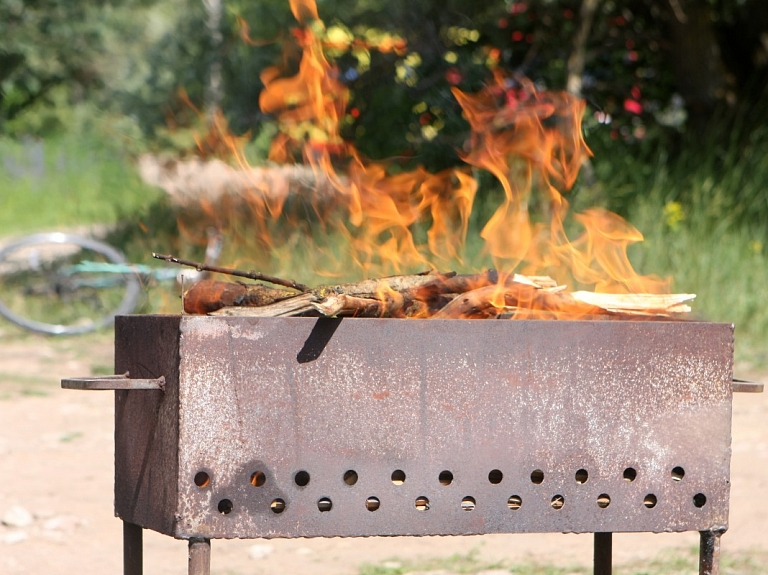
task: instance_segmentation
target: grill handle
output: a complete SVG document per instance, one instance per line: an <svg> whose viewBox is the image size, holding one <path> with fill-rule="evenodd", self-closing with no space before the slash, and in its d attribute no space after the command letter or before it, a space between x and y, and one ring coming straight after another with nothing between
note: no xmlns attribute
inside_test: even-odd
<svg viewBox="0 0 768 575"><path fill-rule="evenodd" d="M732 389L734 393L738 392L745 393L762 393L764 390L764 384L752 382L747 380L732 378Z"/></svg>
<svg viewBox="0 0 768 575"><path fill-rule="evenodd" d="M128 371L123 374L89 377L82 377L61 379L61 387L65 389L88 390L165 390L165 377L161 376L155 379L131 379Z"/></svg>
<svg viewBox="0 0 768 575"><path fill-rule="evenodd" d="M65 389L90 390L165 390L165 377L161 376L155 379L130 379L129 372L122 374L102 376L61 379L61 387ZM732 382L732 389L734 393L763 393L765 384L734 378Z"/></svg>

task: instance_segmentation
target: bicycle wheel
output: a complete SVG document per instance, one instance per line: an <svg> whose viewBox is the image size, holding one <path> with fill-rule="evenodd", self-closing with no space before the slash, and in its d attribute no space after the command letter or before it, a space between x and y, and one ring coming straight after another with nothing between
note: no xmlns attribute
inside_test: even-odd
<svg viewBox="0 0 768 575"><path fill-rule="evenodd" d="M111 246L99 241L70 234L54 232L26 236L0 249L0 315L20 326L39 333L68 335L87 333L112 324L116 315L129 313L135 309L140 295L140 282L136 274L126 271L124 255ZM114 265L115 272L106 264Z"/></svg>

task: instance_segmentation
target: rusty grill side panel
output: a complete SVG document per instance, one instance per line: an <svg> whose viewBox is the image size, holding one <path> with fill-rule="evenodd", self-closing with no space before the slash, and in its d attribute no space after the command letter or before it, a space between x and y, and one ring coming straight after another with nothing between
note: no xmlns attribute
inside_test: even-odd
<svg viewBox="0 0 768 575"><path fill-rule="evenodd" d="M118 318L115 327L115 373L129 372L132 378L155 378L166 376L166 394L159 390L115 391L115 515L125 520L167 534L174 534L176 521L175 514L178 507L178 439L179 425L178 382L180 317L165 316L139 321L134 318Z"/></svg>
<svg viewBox="0 0 768 575"><path fill-rule="evenodd" d="M153 436L143 440L151 453L142 463L166 477L176 471L174 490L163 492L148 474L123 473L139 498L116 497L116 509L122 518L183 538L469 534L503 532L590 532L706 530L727 528L729 480L733 335L728 324L676 322L332 320L289 318L218 318L181 317L178 338L178 376L167 376L167 396L143 416L158 418ZM144 316L120 318L130 329L117 330L118 350L140 334L158 334L165 318ZM152 365L148 358L135 354L117 369L132 369L131 361ZM117 428L134 427L122 414ZM118 444L118 460L129 441ZM126 467L140 465L134 456Z"/></svg>

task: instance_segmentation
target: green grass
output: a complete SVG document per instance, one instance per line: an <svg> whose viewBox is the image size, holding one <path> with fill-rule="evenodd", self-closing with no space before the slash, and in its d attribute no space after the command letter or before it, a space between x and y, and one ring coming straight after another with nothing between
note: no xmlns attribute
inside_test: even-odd
<svg viewBox="0 0 768 575"><path fill-rule="evenodd" d="M29 397L45 397L49 395L48 391L41 390L39 389L32 388L28 389L24 389L21 393L21 395Z"/></svg>
<svg viewBox="0 0 768 575"><path fill-rule="evenodd" d="M482 561L478 550L473 550L466 554L457 554L443 558L434 558L417 562L412 562L395 559L388 560L378 564L366 564L360 567L359 575L403 575L416 571L447 571L458 574L473 574L483 570L498 569L502 568L502 563Z"/></svg>
<svg viewBox="0 0 768 575"><path fill-rule="evenodd" d="M768 311L765 306L768 287L768 255L763 246L763 232L746 225L740 226L714 223L695 208L688 213L684 221L675 226L670 226L663 216L663 204L649 199L636 202L634 222L645 232L646 242L634 251L635 262L639 270L674 277L674 291L698 294L692 305L696 317L707 320L734 323L736 327L737 359L750 362L761 368L768 359L764 352L768 330Z"/></svg>
<svg viewBox="0 0 768 575"><path fill-rule="evenodd" d="M20 375L16 373L0 372L0 400L5 400L18 399L19 397L36 398L48 397L59 384L59 378L55 377Z"/></svg>
<svg viewBox="0 0 768 575"><path fill-rule="evenodd" d="M81 432L78 431L74 432L67 432L60 436L59 441L63 443L70 443L78 439L82 438L84 434Z"/></svg>
<svg viewBox="0 0 768 575"><path fill-rule="evenodd" d="M692 306L697 317L708 320L735 323L737 360L764 367L768 358L764 351L768 338L768 309L765 305L768 289L768 130L759 127L748 133L725 133L720 129L721 140L713 138L696 147L683 148L676 158L670 159L663 150L654 159L642 161L626 156L621 157L622 172L604 174L603 188L624 187L630 196L618 203L629 221L645 235L645 242L632 247L630 251L634 265L642 273L672 277L674 291L696 293L697 297Z"/></svg>
<svg viewBox="0 0 768 575"><path fill-rule="evenodd" d="M111 328L75 337L53 337L36 334L23 329L0 318L0 348L5 354L16 353L14 349L45 350L38 355L32 350L27 361L36 368L30 373L7 370L0 370L0 400L10 400L22 397L33 398L48 397L60 389L60 380L65 377L93 376L113 374L112 353L114 336ZM79 360L85 367L74 374L62 369L72 360Z"/></svg>
<svg viewBox="0 0 768 575"><path fill-rule="evenodd" d="M407 575L411 573L436 572L447 575L472 575L487 570L499 570L515 575L588 575L592 573L592 567L579 565L564 567L529 561L523 563L495 562L484 561L476 549L468 554L459 554L448 557L412 562L396 559L391 559L375 564L364 564L359 569L359 575ZM686 575L698 572L698 548L684 550L664 550L652 559L627 563L613 566L614 575ZM766 551L724 553L720 562L722 575L762 575L768 556Z"/></svg>
<svg viewBox="0 0 768 575"><path fill-rule="evenodd" d="M143 212L145 207L155 201L162 193L143 184L128 159L102 137L95 135L74 133L61 135L50 139L14 141L7 138L0 138L0 228L3 237L36 231L95 225L113 225L125 217L135 217Z"/></svg>
<svg viewBox="0 0 768 575"><path fill-rule="evenodd" d="M178 215L167 202L164 191L142 184L132 159L121 151L121 142L113 139L101 121L95 123L91 130L81 129L56 135L44 140L13 140L0 136L0 244L6 239L40 231L73 230L82 234L100 237L124 252L130 262L161 265L150 256L153 251L170 252L184 257L201 258L205 243L181 235L176 224ZM178 310L166 302L176 299L179 290L173 285L163 290L147 284L141 302L140 311ZM38 313L49 316L42 308Z"/></svg>

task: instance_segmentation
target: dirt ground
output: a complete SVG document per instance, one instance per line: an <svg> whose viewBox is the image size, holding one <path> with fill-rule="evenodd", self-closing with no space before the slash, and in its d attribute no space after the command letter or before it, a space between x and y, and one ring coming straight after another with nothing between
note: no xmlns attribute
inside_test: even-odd
<svg viewBox="0 0 768 575"><path fill-rule="evenodd" d="M62 377L112 372L112 339L107 335L57 339L28 336L0 323L0 476L3 480L0 505L0 543L0 574L97 575L122 572L122 523L113 516L113 394L109 392L84 392L61 390L58 383ZM558 565L589 565L591 561L591 535L507 535L472 537L265 540L213 541L212 572L222 574L281 574L353 575L362 563L377 563L393 558L413 560L477 551L482 560L533 561ZM723 536L723 555L740 552L768 551L768 509L764 495L768 489L768 393L760 395L738 394L734 400L732 480L730 531ZM623 534L614 536L614 563L653 558L664 548L690 548L698 544L697 533L678 534ZM186 572L186 543L145 531L145 574L158 575ZM768 382L768 374L736 373L740 376Z"/></svg>

